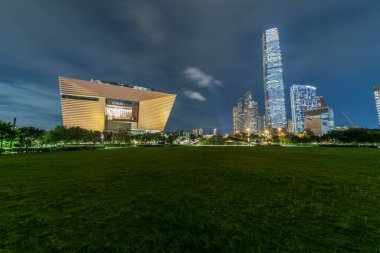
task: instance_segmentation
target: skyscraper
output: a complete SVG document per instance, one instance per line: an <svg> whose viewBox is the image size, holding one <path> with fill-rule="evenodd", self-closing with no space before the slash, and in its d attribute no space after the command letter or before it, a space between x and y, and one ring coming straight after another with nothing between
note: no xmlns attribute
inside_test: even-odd
<svg viewBox="0 0 380 253"><path fill-rule="evenodd" d="M238 99L236 107L233 107L232 113L233 119L233 134L238 133L250 132L251 133L258 133L258 126L259 128L258 121L258 103L253 100L252 96L252 92L248 91L244 95L243 97Z"/></svg>
<svg viewBox="0 0 380 253"><path fill-rule="evenodd" d="M253 92L249 91L244 94L243 100L244 102L244 132L257 133L258 133L258 124L257 120L258 110L258 104L253 99L252 93Z"/></svg>
<svg viewBox="0 0 380 253"><path fill-rule="evenodd" d="M375 100L377 113L378 119L378 124L380 129L380 86L373 88Z"/></svg>
<svg viewBox="0 0 380 253"><path fill-rule="evenodd" d="M312 109L317 108L317 101L316 88L312 86L304 85L294 85L290 88L291 108L294 134L298 134L300 132L304 130L304 111Z"/></svg>
<svg viewBox="0 0 380 253"><path fill-rule="evenodd" d="M278 29L275 28L268 30L263 34L263 70L264 82L265 104L265 112L268 126L274 128L286 128L287 124L285 102L283 74L283 69Z"/></svg>
<svg viewBox="0 0 380 253"><path fill-rule="evenodd" d="M237 131L240 132L244 132L244 107L243 100L241 97L237 102L237 107L236 105L237 113Z"/></svg>
<svg viewBox="0 0 380 253"><path fill-rule="evenodd" d="M233 107L232 113L233 121L233 127L232 134L234 134L238 132L239 131L238 128L238 114L237 107Z"/></svg>

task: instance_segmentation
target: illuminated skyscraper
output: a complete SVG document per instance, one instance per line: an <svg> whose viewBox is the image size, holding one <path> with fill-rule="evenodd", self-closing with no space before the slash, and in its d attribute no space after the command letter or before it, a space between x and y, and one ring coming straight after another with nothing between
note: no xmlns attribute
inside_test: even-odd
<svg viewBox="0 0 380 253"><path fill-rule="evenodd" d="M244 94L243 100L244 102L244 132L257 133L258 133L258 118L257 120L258 112L258 104L253 99L252 93L253 92L249 91Z"/></svg>
<svg viewBox="0 0 380 253"><path fill-rule="evenodd" d="M263 35L263 69L264 81L265 103L265 109L266 119L269 127L276 128L287 128L285 101L283 73L283 69L280 45L279 34L277 28L267 30Z"/></svg>
<svg viewBox="0 0 380 253"><path fill-rule="evenodd" d="M232 112L233 120L233 134L240 133L250 132L251 133L258 133L259 129L258 118L258 103L254 101L252 96L252 92L249 91L244 94L243 98L238 99L236 107L233 107L233 114Z"/></svg>
<svg viewBox="0 0 380 253"><path fill-rule="evenodd" d="M237 131L241 133L244 132L244 107L243 100L241 97L237 102L236 111L237 109Z"/></svg>
<svg viewBox="0 0 380 253"><path fill-rule="evenodd" d="M312 109L317 108L317 101L316 88L312 86L304 85L294 85L290 88L291 108L294 134L298 134L300 132L304 130L304 111Z"/></svg>
<svg viewBox="0 0 380 253"><path fill-rule="evenodd" d="M377 114L378 118L378 124L380 129L380 86L373 88L374 92L375 101L376 105Z"/></svg>
<svg viewBox="0 0 380 253"><path fill-rule="evenodd" d="M238 129L238 116L237 107L233 107L232 113L233 119L233 127L232 134L236 134L239 130Z"/></svg>

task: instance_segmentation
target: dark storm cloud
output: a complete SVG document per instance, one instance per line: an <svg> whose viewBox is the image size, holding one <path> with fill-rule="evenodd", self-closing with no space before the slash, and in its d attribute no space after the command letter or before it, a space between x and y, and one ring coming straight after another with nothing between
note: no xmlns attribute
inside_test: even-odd
<svg viewBox="0 0 380 253"><path fill-rule="evenodd" d="M261 36L264 30L273 27L279 27L284 61L284 70L287 96L291 83L311 83L317 86L319 94L323 95L336 112L338 124L346 124L338 113L345 111L358 124L369 127L376 127L376 118L371 87L380 83L378 61L380 54L379 42L380 8L377 0L337 0L315 1L294 0L290 1L219 0L177 1L173 0L131 1L92 1L2 0L0 13L0 118L9 120L16 115L23 124L30 124L48 128L60 123L60 114L57 75L86 79L95 78L136 84L179 94L166 130L186 129L201 127L208 129L216 127L224 131L230 131L232 106L245 91L252 90L263 112L263 94ZM196 80L191 81L183 71L190 68L196 69L206 77L210 77L224 84L205 88L198 85Z"/></svg>

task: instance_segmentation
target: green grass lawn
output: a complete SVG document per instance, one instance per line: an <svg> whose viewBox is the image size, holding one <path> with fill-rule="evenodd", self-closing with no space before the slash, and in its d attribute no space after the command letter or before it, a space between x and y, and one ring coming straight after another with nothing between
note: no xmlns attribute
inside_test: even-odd
<svg viewBox="0 0 380 253"><path fill-rule="evenodd" d="M330 148L230 147L169 147L165 148L143 148L28 154L0 156L0 252L151 252L320 252L380 252L380 149Z"/></svg>

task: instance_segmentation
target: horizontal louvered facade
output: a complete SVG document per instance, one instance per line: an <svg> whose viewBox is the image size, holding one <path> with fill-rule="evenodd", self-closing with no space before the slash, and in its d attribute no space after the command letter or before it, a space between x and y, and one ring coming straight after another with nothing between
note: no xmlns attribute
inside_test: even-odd
<svg viewBox="0 0 380 253"><path fill-rule="evenodd" d="M60 88L63 125L67 127L72 127L77 126L91 130L105 131L107 124L107 117L106 113L107 101L130 101L139 105L131 107L133 110L133 115L138 114L137 119L131 118L129 127L133 130L163 131L168 119L176 97L176 95L148 90L138 89L119 85L74 79L63 77L59 77L59 84ZM120 122L115 121L118 125L126 122ZM127 120L126 124L129 124Z"/></svg>

